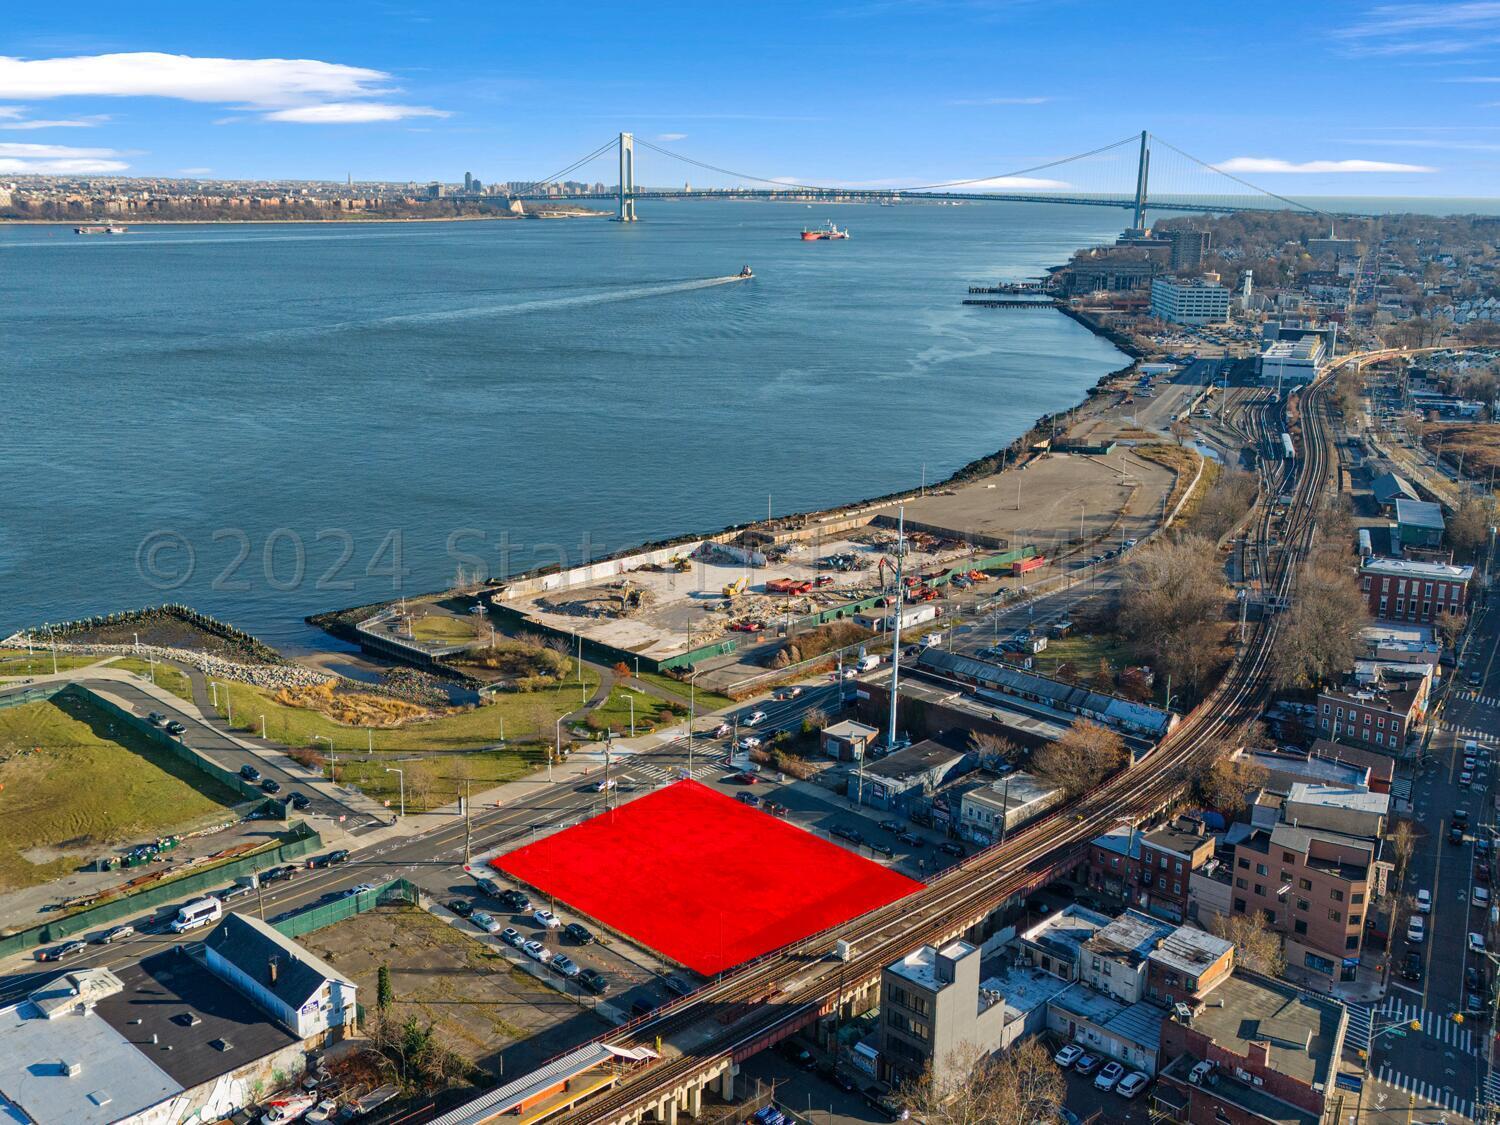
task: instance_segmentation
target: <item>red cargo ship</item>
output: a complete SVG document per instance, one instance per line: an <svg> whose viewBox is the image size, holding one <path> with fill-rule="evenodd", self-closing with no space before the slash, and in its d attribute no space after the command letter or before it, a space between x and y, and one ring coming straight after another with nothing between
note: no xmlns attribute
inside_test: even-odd
<svg viewBox="0 0 1500 1125"><path fill-rule="evenodd" d="M805 228L801 233L801 239L805 241L834 240L841 240L850 238L848 230L838 228L830 219L823 227L812 229Z"/></svg>

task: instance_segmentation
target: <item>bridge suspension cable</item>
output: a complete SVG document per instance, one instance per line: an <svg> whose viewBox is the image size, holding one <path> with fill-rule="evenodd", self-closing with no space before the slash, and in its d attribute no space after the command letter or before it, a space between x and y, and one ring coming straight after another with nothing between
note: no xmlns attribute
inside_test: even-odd
<svg viewBox="0 0 1500 1125"><path fill-rule="evenodd" d="M1296 210L1322 215L1327 213L1310 205L1270 191L1198 158L1152 133L1151 138L1153 144L1159 144L1190 162L1261 195L1277 200Z"/></svg>
<svg viewBox="0 0 1500 1125"><path fill-rule="evenodd" d="M530 181L531 190L538 190L541 185L561 182L562 178L586 164L601 156L618 144L617 138L611 137L600 146L588 154L574 161L562 169L543 179Z"/></svg>

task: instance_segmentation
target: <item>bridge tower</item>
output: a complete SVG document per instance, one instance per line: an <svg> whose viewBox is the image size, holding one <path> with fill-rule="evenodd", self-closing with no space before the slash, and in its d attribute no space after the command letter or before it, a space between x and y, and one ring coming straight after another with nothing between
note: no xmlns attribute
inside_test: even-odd
<svg viewBox="0 0 1500 1125"><path fill-rule="evenodd" d="M1137 181L1134 199L1134 209L1133 230L1139 232L1139 236L1144 236L1144 214L1147 202L1148 181L1150 153L1148 132L1143 130L1140 135L1140 144Z"/></svg>
<svg viewBox="0 0 1500 1125"><path fill-rule="evenodd" d="M635 210L634 188L634 157L633 134L622 131L619 135L619 180L617 222L635 222L637 218Z"/></svg>

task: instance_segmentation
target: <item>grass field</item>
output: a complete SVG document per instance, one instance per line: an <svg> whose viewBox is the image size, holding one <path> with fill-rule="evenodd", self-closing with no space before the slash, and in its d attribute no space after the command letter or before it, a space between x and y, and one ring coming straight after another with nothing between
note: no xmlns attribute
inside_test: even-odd
<svg viewBox="0 0 1500 1125"><path fill-rule="evenodd" d="M192 703L191 684L188 675L175 666L157 661L154 668L154 682L177 697ZM148 681L153 678L152 662L132 657L113 661L111 667L119 668L136 673Z"/></svg>
<svg viewBox="0 0 1500 1125"><path fill-rule="evenodd" d="M527 740L552 741L557 717L579 709L598 687L598 675L585 666L582 689L576 680L541 691L497 694L492 702L474 709L369 732L365 728L342 725L318 711L281 704L270 692L238 683L227 684L227 698L232 704L234 727L259 733L263 714L268 738L291 745L328 751L330 739L336 752L376 750L391 751L470 749L498 742L502 719L508 742ZM226 687L218 688L220 714L226 714Z"/></svg>
<svg viewBox="0 0 1500 1125"><path fill-rule="evenodd" d="M54 672L53 657L49 649L37 648L30 657L24 649L0 649L0 676L21 676L50 675ZM98 655L65 653L59 652L56 657L56 670L69 671L96 663L108 657Z"/></svg>
<svg viewBox="0 0 1500 1125"><path fill-rule="evenodd" d="M86 860L117 844L159 835L200 817L230 807L240 798L134 731L114 730L109 715L83 700L63 694L53 700L0 709L0 784L3 788L5 814L0 817L0 891L35 885L66 875Z"/></svg>
<svg viewBox="0 0 1500 1125"><path fill-rule="evenodd" d="M534 746L528 748L493 752L454 754L418 760L349 759L339 758L337 765L337 783L353 785L370 798L388 802L393 810L399 807L401 775L386 772L388 767L403 769L405 778L407 813L421 812L455 803L462 792L464 778L471 783L470 792L476 799L482 790L527 776L545 763L545 750Z"/></svg>
<svg viewBox="0 0 1500 1125"><path fill-rule="evenodd" d="M412 635L417 641L432 644L460 643L475 640L480 636L480 625L472 619L462 619L441 614L430 614L415 621L412 626Z"/></svg>
<svg viewBox="0 0 1500 1125"><path fill-rule="evenodd" d="M671 698L680 697L683 702L689 701L690 687L688 683L660 673L642 671L637 678L642 682L660 688ZM735 706L735 701L729 697L706 689L700 686L697 690L695 702L698 713L706 713Z"/></svg>
<svg viewBox="0 0 1500 1125"><path fill-rule="evenodd" d="M647 733L659 725L657 716L666 704L661 699L646 693L638 692L616 685L605 702L591 714L601 722L607 723L617 736L629 736L631 730L632 700L634 709L634 730L637 735Z"/></svg>
<svg viewBox="0 0 1500 1125"><path fill-rule="evenodd" d="M1096 634L1090 636L1076 635L1058 639L1049 639L1048 647L1035 657L1035 670L1049 676L1063 663L1071 664L1081 678L1090 678L1098 668L1101 659L1109 661L1117 672L1131 661L1129 644L1117 634Z"/></svg>

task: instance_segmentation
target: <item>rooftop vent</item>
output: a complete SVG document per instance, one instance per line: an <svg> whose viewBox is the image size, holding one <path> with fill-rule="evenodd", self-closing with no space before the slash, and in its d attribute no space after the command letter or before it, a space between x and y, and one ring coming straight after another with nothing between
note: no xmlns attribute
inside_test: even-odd
<svg viewBox="0 0 1500 1125"><path fill-rule="evenodd" d="M64 1059L59 1062L60 1073L65 1076L70 1077L76 1077L82 1073L82 1062L77 1060L70 1060Z"/></svg>
<svg viewBox="0 0 1500 1125"><path fill-rule="evenodd" d="M226 1038L221 1037L211 1041L210 1045L220 1052L230 1052L233 1048L233 1044Z"/></svg>

